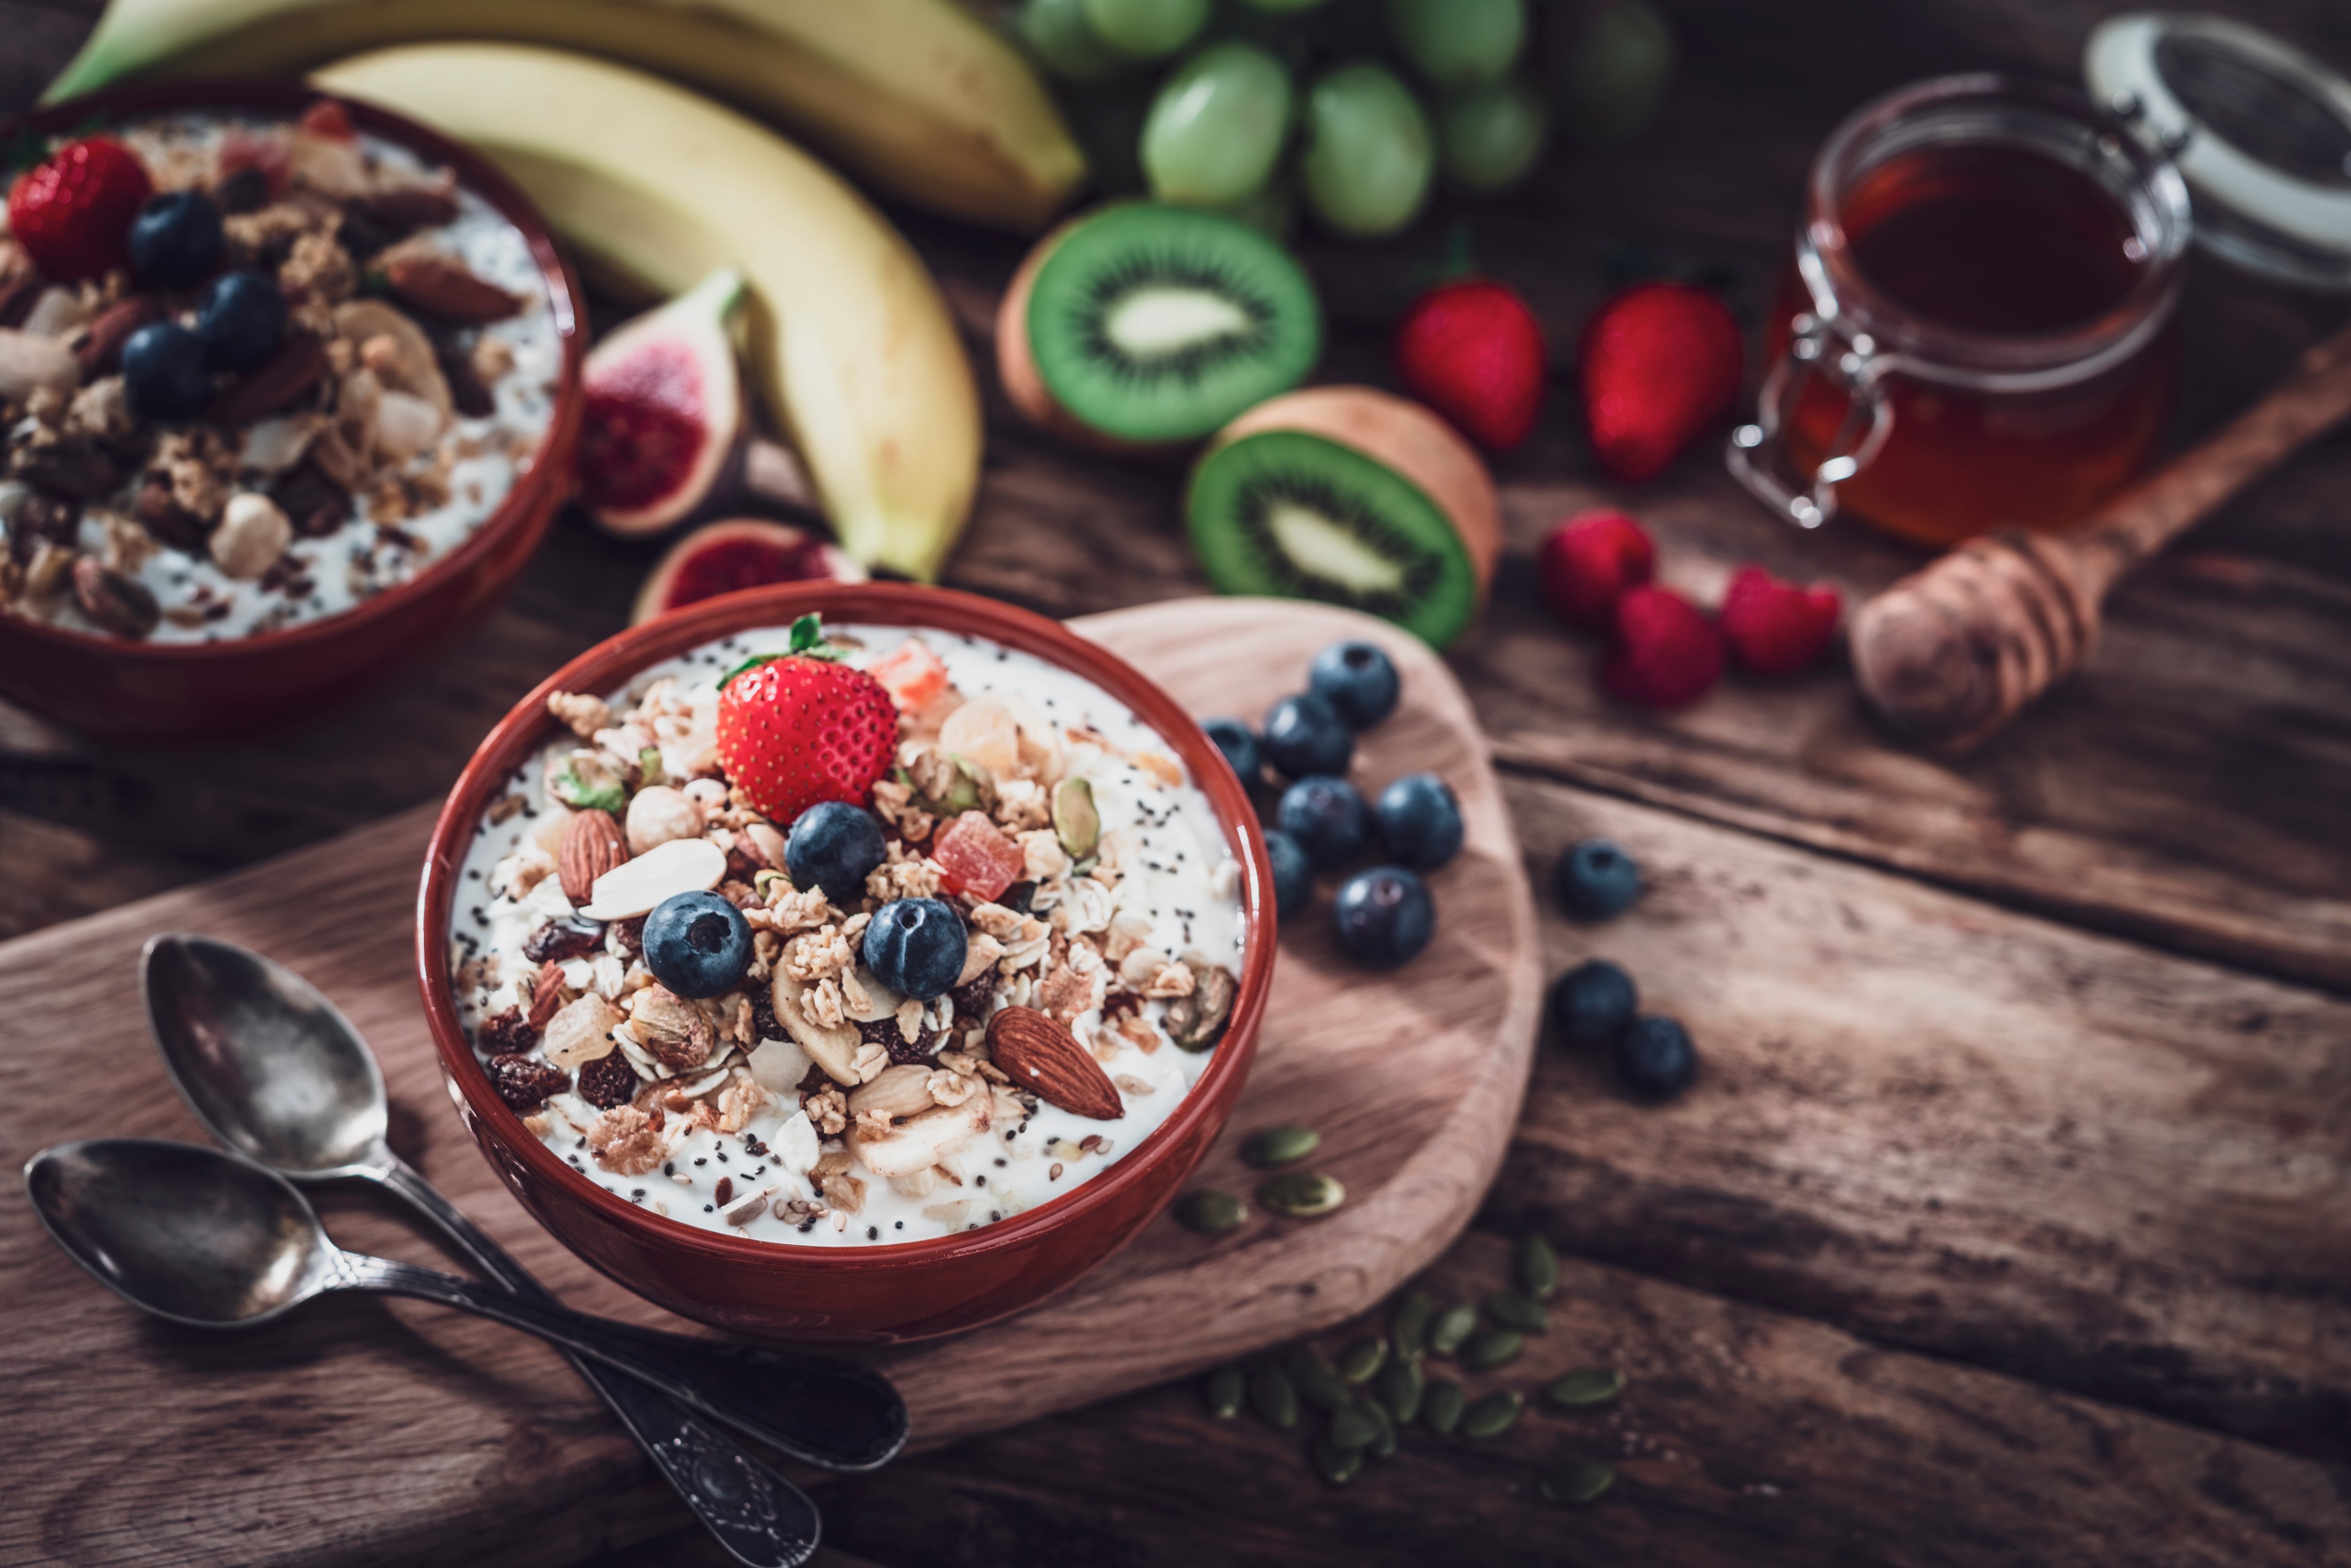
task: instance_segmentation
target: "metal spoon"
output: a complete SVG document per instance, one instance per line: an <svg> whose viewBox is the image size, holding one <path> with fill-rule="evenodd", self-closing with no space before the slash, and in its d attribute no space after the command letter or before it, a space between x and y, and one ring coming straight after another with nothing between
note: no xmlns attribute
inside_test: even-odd
<svg viewBox="0 0 2351 1568"><path fill-rule="evenodd" d="M486 1274L519 1295L553 1300L524 1269L391 1150L384 1140L389 1107L380 1071L363 1039L323 995L293 971L233 943L171 934L152 939L142 956L141 981L152 1030L168 1070L193 1111L224 1144L300 1182L350 1177L371 1181L396 1195L439 1228ZM744 1448L650 1387L575 1356L574 1363L650 1455L695 1514L739 1560L757 1568L797 1568L812 1555L820 1534L817 1511L799 1489Z"/></svg>

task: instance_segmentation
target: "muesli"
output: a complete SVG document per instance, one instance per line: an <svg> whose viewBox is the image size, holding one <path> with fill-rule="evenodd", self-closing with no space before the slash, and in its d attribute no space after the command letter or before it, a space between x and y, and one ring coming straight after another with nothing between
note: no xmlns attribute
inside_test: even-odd
<svg viewBox="0 0 2351 1568"><path fill-rule="evenodd" d="M643 673L626 694L559 693L548 705L567 733L517 774L475 832L451 919L455 1000L494 1087L581 1177L680 1223L784 1243L884 1244L945 1236L1004 1219L1076 1187L1134 1148L1181 1104L1230 1019L1244 936L1235 864L1213 809L1157 733L1093 682L1021 652L957 634L859 625L824 635L810 622L715 643Z"/></svg>
<svg viewBox="0 0 2351 1568"><path fill-rule="evenodd" d="M340 105L321 99L297 124L194 112L166 115L50 144L11 188L8 233L0 238L0 426L7 434L0 486L0 612L123 639L204 643L256 634L340 613L444 558L480 528L537 459L552 418L561 350L543 277L525 236L480 196L402 147L354 130Z"/></svg>

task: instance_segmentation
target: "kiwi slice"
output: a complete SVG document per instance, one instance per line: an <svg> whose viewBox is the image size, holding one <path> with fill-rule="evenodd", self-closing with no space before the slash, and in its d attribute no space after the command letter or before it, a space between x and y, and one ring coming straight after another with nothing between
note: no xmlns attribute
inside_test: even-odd
<svg viewBox="0 0 2351 1568"><path fill-rule="evenodd" d="M1299 383L1320 356L1323 327L1319 303L1306 275L1279 243L1249 225L1217 214L1165 204L1135 203L1112 206L1071 222L1039 244L1015 278L999 315L997 347L1004 382L1015 405L1039 423L1102 444L1129 449L1175 445L1203 438L1243 411Z"/></svg>
<svg viewBox="0 0 2351 1568"><path fill-rule="evenodd" d="M1203 568L1219 592L1320 600L1379 615L1442 649L1467 629L1482 601L1500 540L1494 487L1481 460L1448 426L1420 405L1364 387L1326 387L1289 394L1255 408L1221 432L1193 469L1186 501L1189 530Z"/></svg>

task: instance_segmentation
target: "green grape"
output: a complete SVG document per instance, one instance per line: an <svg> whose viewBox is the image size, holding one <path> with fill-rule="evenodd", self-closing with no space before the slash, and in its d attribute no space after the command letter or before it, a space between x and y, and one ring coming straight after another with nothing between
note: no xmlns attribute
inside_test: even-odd
<svg viewBox="0 0 2351 1568"><path fill-rule="evenodd" d="M1316 81L1306 99L1304 146L1297 166L1307 204L1322 223L1340 235L1361 237L1385 235L1404 228L1417 214L1429 190L1435 160L1432 132L1417 99L1391 71L1374 63L1360 61L1334 68Z"/></svg>
<svg viewBox="0 0 2351 1568"><path fill-rule="evenodd" d="M1033 56L1052 74L1074 82L1095 82L1125 68L1127 62L1107 47L1086 23L1082 0L1026 0L1016 18L1016 30Z"/></svg>
<svg viewBox="0 0 2351 1568"><path fill-rule="evenodd" d="M1515 64L1524 45L1527 29L1526 0L1387 0L1390 28L1403 55L1430 83L1442 90L1456 90L1499 78Z"/></svg>
<svg viewBox="0 0 2351 1568"><path fill-rule="evenodd" d="M1291 94L1288 73L1270 54L1248 43L1228 42L1204 50L1170 75L1160 88L1141 133L1140 158L1154 193L1163 199L1219 205L1244 198L1263 185L1280 152L1290 118Z"/></svg>
<svg viewBox="0 0 2351 1568"><path fill-rule="evenodd" d="M1561 55L1558 80L1562 127L1576 141L1593 145L1608 145L1632 140L1656 120L1677 61L1673 36L1662 15L1644 0L1609 0L1570 38Z"/></svg>
<svg viewBox="0 0 2351 1568"><path fill-rule="evenodd" d="M1207 20L1212 0L1082 0L1083 16L1094 33L1115 52L1131 59L1155 59L1173 54L1191 41Z"/></svg>
<svg viewBox="0 0 2351 1568"><path fill-rule="evenodd" d="M1522 79L1513 77L1460 93L1442 105L1437 115L1438 139L1447 178L1458 188L1477 193L1497 193L1520 183L1538 163L1548 127L1548 110L1542 97Z"/></svg>

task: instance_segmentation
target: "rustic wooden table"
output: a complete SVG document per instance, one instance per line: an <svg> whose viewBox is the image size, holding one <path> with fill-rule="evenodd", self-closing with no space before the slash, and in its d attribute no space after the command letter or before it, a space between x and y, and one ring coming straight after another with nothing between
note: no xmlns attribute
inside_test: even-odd
<svg viewBox="0 0 2351 1568"><path fill-rule="evenodd" d="M1553 967L1604 951L1693 1029L1708 1064L1697 1091L1663 1111L1626 1103L1585 1060L1545 1049L1508 1164L1474 1231L1430 1276L1437 1293L1466 1296L1499 1277L1506 1237L1540 1227L1570 1259L1556 1321L1526 1368L1614 1363L1633 1383L1613 1415L1579 1424L1547 1417L1492 1451L1418 1442L1343 1493L1314 1481L1291 1437L1207 1421L1192 1389L1171 1386L936 1453L823 1493L835 1560L894 1565L1643 1562L1680 1564L2351 1563L2351 439L2322 442L2122 589L2094 665L1985 752L1957 766L1899 748L1871 729L1841 672L1726 689L1667 718L1614 706L1595 692L1592 648L1550 622L1530 591L1531 551L1556 517L1604 499L1635 508L1661 537L1667 577L1703 592L1746 559L1865 594L1917 563L1911 552L1850 528L1801 537L1740 497L1707 453L1630 494L1594 482L1562 387L1529 447L1499 465L1510 542L1494 603L1452 658L1490 736L1532 872L1588 832L1623 839L1651 869L1656 889L1631 917L1598 929L1545 915ZM1497 206L1445 209L1406 242L1365 251L1306 246L1335 318L1329 378L1384 380L1383 323L1458 217L1484 265L1533 300L1562 361L1622 248L1729 267L1752 320L1783 257L1806 159L1836 118L1868 94L1930 73L1991 68L2067 78L2101 6L2080 0L1810 0L1773 6L1670 0L1687 54L1667 124L1632 151L1558 156L1534 188ZM157 754L98 747L0 707L0 935L27 931L315 841L436 795L490 722L546 670L621 625L647 555L566 523L507 608L457 653L327 725L235 751ZM1061 615L1199 591L1173 505L1178 470L1081 456L1019 423L990 385L987 483L950 582ZM2345 317L2340 302L2267 289L2199 258L2189 288L2178 440L2210 428ZM902 214L948 291L978 361L1019 244ZM0 0L0 110L27 102L86 30L91 0ZM1533 1500L1534 1460L1573 1453L1616 1463L1619 1495L1575 1515ZM2323 0L2228 7L2351 66L2351 16ZM678 1511L673 1536L611 1542L606 1567L709 1560Z"/></svg>

